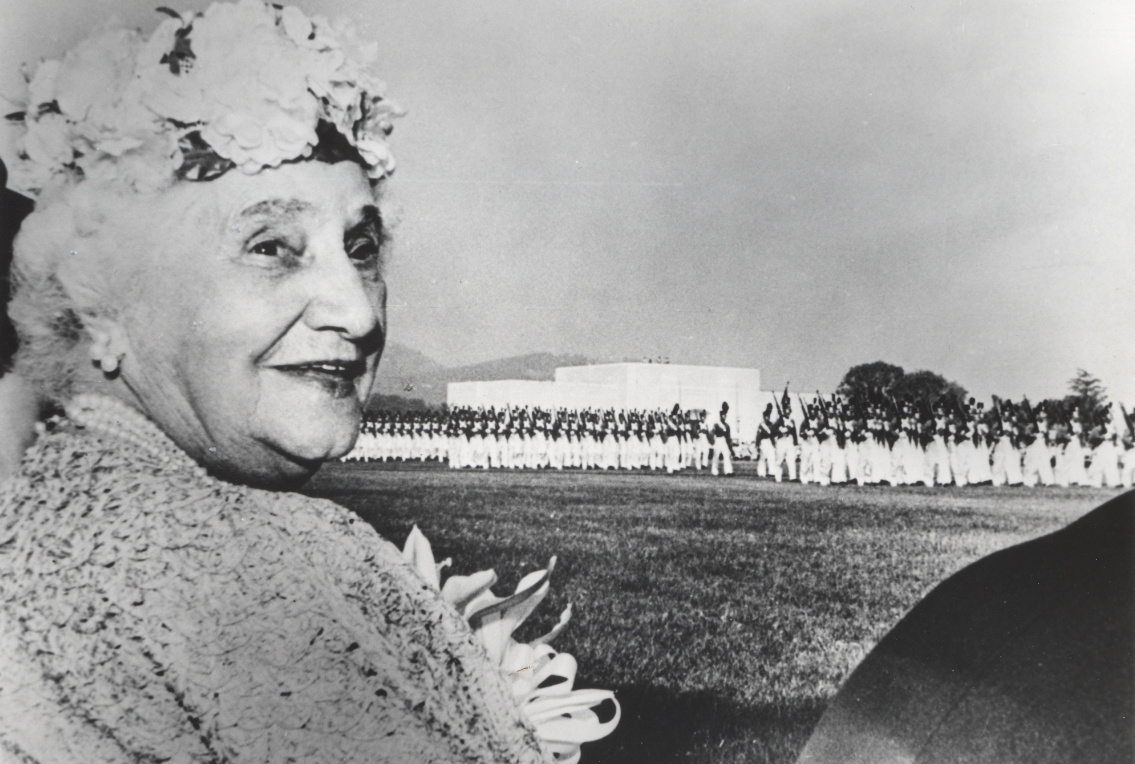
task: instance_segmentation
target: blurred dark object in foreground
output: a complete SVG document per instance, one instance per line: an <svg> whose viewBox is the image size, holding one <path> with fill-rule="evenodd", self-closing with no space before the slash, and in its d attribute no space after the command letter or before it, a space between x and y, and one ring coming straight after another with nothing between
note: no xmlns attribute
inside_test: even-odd
<svg viewBox="0 0 1135 764"><path fill-rule="evenodd" d="M938 586L887 634L848 679L826 711L800 757L799 764L990 762L1000 764L1041 764L1047 762L1132 763L1135 754L1135 491L1110 501L1056 533L995 553L965 568Z"/></svg>
<svg viewBox="0 0 1135 764"><path fill-rule="evenodd" d="M10 271L13 255L13 241L23 220L31 211L34 205L32 201L16 192L7 189L7 169L0 160L0 186L3 190L0 199L0 377L8 371L18 343L14 329L8 318L7 305L10 295Z"/></svg>

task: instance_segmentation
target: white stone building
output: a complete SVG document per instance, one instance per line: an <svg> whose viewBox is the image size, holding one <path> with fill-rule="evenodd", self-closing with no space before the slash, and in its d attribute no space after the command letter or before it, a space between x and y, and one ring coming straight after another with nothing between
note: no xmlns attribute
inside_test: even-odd
<svg viewBox="0 0 1135 764"><path fill-rule="evenodd" d="M761 390L759 369L643 363L613 363L556 368L554 381L509 380L458 382L448 384L447 401L450 406L494 407L513 406L538 406L546 409L557 408L671 409L676 402L682 409L705 409L709 420L716 421L722 402L729 403L728 421L736 441L753 441L765 405L780 393ZM793 394L794 410L799 408L798 398ZM814 394L804 396L810 401Z"/></svg>

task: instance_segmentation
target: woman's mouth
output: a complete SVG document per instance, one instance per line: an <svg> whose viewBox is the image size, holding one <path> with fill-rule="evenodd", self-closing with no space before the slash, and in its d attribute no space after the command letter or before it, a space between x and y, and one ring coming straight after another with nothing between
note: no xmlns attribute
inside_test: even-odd
<svg viewBox="0 0 1135 764"><path fill-rule="evenodd" d="M356 392L356 381L366 373L367 368L366 361L361 360L323 360L270 366L274 370L292 376L298 380L318 385L335 397L344 397L353 396Z"/></svg>

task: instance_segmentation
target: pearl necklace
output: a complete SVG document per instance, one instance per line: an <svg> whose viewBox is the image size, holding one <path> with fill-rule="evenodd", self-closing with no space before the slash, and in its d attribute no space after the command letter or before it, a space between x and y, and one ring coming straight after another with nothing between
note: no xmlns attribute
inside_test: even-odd
<svg viewBox="0 0 1135 764"><path fill-rule="evenodd" d="M153 422L143 414L127 404L109 396L92 393L84 393L74 397L64 406L67 417L72 423L93 433L112 437L126 442L140 449L164 465L179 465L205 472Z"/></svg>

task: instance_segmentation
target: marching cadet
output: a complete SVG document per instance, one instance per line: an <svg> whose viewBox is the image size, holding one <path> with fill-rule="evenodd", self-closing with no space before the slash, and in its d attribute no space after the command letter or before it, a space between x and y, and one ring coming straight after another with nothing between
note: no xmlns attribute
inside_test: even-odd
<svg viewBox="0 0 1135 764"><path fill-rule="evenodd" d="M879 434L881 426L878 416L877 407L872 403L867 406L864 419L865 431L865 437L859 446L860 460L860 485L871 485L879 482L878 475L880 469L878 452L879 448Z"/></svg>
<svg viewBox="0 0 1135 764"><path fill-rule="evenodd" d="M658 453L656 459L658 465L658 469L664 471L667 469L667 450L669 446L669 435L667 427L665 415L660 409L656 409L654 413L655 420L656 440Z"/></svg>
<svg viewBox="0 0 1135 764"><path fill-rule="evenodd" d="M849 480L855 482L859 485L864 485L864 445L867 439L866 419L860 409L856 408L852 410L848 428L848 437L845 445L847 453Z"/></svg>
<svg viewBox="0 0 1135 764"><path fill-rule="evenodd" d="M731 430L726 420L729 408L728 403L723 401L721 408L718 422L714 424L710 438L713 453L711 460L710 474L715 477L718 473L718 461L722 461L722 475L732 475L734 471L732 462L735 455L731 441Z"/></svg>
<svg viewBox="0 0 1135 764"><path fill-rule="evenodd" d="M799 480L803 484L818 482L818 444L813 416L814 412L807 407L802 398L800 399L802 418L798 431L800 446Z"/></svg>
<svg viewBox="0 0 1135 764"><path fill-rule="evenodd" d="M682 468L682 445L679 436L680 431L677 424L674 420L674 413L667 414L662 411L663 457L663 464L667 472L672 474ZM674 410L678 409L678 404L674 404Z"/></svg>
<svg viewBox="0 0 1135 764"><path fill-rule="evenodd" d="M500 423L496 415L494 407L484 416L484 430L483 437L486 463L488 469L496 469L501 468L502 464L500 444Z"/></svg>
<svg viewBox="0 0 1135 764"><path fill-rule="evenodd" d="M933 404L933 438L927 449L927 477L933 480L933 485L948 485L953 481L950 464L948 440L951 435L949 421L945 411L943 400L941 398Z"/></svg>
<svg viewBox="0 0 1135 764"><path fill-rule="evenodd" d="M581 435L581 441L583 456L583 469L595 469L599 462L598 438L597 431L598 424L594 415L590 409L586 409L582 414Z"/></svg>
<svg viewBox="0 0 1135 764"><path fill-rule="evenodd" d="M648 448L643 419L640 412L635 411L628 418L628 426L630 430L628 446L631 469L644 469L648 462Z"/></svg>
<svg viewBox="0 0 1135 764"><path fill-rule="evenodd" d="M763 411L762 420L758 426L755 440L757 464L757 476L762 478L770 475L772 470L772 464L775 454L775 426L771 420L771 414L773 407L773 403L768 403Z"/></svg>
<svg viewBox="0 0 1135 764"><path fill-rule="evenodd" d="M1015 453L1015 449L1012 444L1010 434L1001 416L999 415L991 421L989 428L989 436L992 440L991 459L991 484L996 487L1008 484L1008 462L1011 452Z"/></svg>
<svg viewBox="0 0 1135 764"><path fill-rule="evenodd" d="M950 471L955 485L964 486L968 484L968 477L969 465L971 461L968 452L972 444L968 419L960 404L954 410L948 420L947 427L948 431L947 444Z"/></svg>
<svg viewBox="0 0 1135 764"><path fill-rule="evenodd" d="M869 405L867 425L869 435L861 449L861 454L866 454L866 467L862 483L869 484L878 484L884 482L890 482L891 474L890 453L886 446L885 429L886 425L881 407L875 404Z"/></svg>
<svg viewBox="0 0 1135 764"><path fill-rule="evenodd" d="M971 437L972 443L971 459L968 478L971 484L980 485L987 485L992 483L992 472L991 463L992 441L990 436L989 425L990 418L984 408L984 403L980 402L975 406Z"/></svg>
<svg viewBox="0 0 1135 764"><path fill-rule="evenodd" d="M834 459L832 454L835 442L830 415L822 399L817 392L815 435L817 442L817 481L820 486L830 486Z"/></svg>
<svg viewBox="0 0 1135 764"><path fill-rule="evenodd" d="M1024 486L1034 487L1038 484L1045 486L1053 485L1054 481L1049 448L1045 440L1047 433L1047 423L1042 412L1038 412L1031 407L1027 399L1023 399L1021 405L1022 416L1019 420L1019 432L1018 439L1023 449L1023 466Z"/></svg>
<svg viewBox="0 0 1135 764"><path fill-rule="evenodd" d="M1113 421L1110 410L1105 410L1097 416L1095 425L1089 433L1089 444L1092 448L1088 476L1090 484L1095 488L1120 486L1119 467L1118 430Z"/></svg>
<svg viewBox="0 0 1135 764"><path fill-rule="evenodd" d="M783 466L787 465L789 482L797 479L796 453L798 445L798 434L795 422L791 417L791 402L786 387L781 403L777 408L778 418L776 425L777 433L774 478L776 482L782 482Z"/></svg>
<svg viewBox="0 0 1135 764"><path fill-rule="evenodd" d="M488 469L488 449L486 441L486 435L487 423L484 409L479 409L474 415L471 423L470 448L471 457L470 466L475 469Z"/></svg>
<svg viewBox="0 0 1135 764"><path fill-rule="evenodd" d="M831 411L831 426L833 435L831 480L832 484L843 484L851 480L850 457L850 450L849 411L847 407L838 395L833 395Z"/></svg>
<svg viewBox="0 0 1135 764"><path fill-rule="evenodd" d="M653 412L645 414L644 433L647 451L647 459L645 467L652 471L659 469L660 465L660 451L659 438L656 429L656 424Z"/></svg>
<svg viewBox="0 0 1135 764"><path fill-rule="evenodd" d="M511 441L514 431L512 411L509 406L503 406L499 416L499 421L496 436L499 469L511 469L515 467L512 459L512 446Z"/></svg>
<svg viewBox="0 0 1135 764"><path fill-rule="evenodd" d="M614 426L613 413L604 412L600 420L597 431L599 459L599 468L605 470L617 468L617 454L618 450L617 437Z"/></svg>
<svg viewBox="0 0 1135 764"><path fill-rule="evenodd" d="M627 412L624 410L619 410L616 420L617 444L618 444L617 465L617 469L630 469L630 431L628 423Z"/></svg>
<svg viewBox="0 0 1135 764"><path fill-rule="evenodd" d="M435 413L430 417L429 428L430 450L430 457L440 462L445 459L444 448L444 439L442 436L442 427L440 419L440 414Z"/></svg>
<svg viewBox="0 0 1135 764"><path fill-rule="evenodd" d="M1048 439L1053 457L1054 483L1059 487L1066 488L1071 485L1073 471L1071 462L1074 458L1074 450L1071 444L1074 437L1072 430L1071 423L1062 408L1054 407L1050 411L1049 437Z"/></svg>
<svg viewBox="0 0 1135 764"><path fill-rule="evenodd" d="M524 460L527 418L525 409L515 407L512 411L509 430L509 434L507 438L508 456L508 463L510 468L517 469L524 467Z"/></svg>
<svg viewBox="0 0 1135 764"><path fill-rule="evenodd" d="M889 485L896 485L894 447L900 434L899 427L898 412L893 406L893 402L886 400L879 403L879 415L881 427L879 434L880 438L878 451L881 467L879 478L879 482L885 482Z"/></svg>
<svg viewBox="0 0 1135 764"><path fill-rule="evenodd" d="M457 409L455 408L450 410L445 429L445 433L447 444L447 449L448 465L450 469L456 469L457 465L458 455L456 444Z"/></svg>
<svg viewBox="0 0 1135 764"><path fill-rule="evenodd" d="M1085 486L1089 484L1085 463L1085 435L1082 414L1079 405L1073 405L1069 418L1070 433L1068 442L1065 448L1064 459L1068 482L1072 485Z"/></svg>
<svg viewBox="0 0 1135 764"><path fill-rule="evenodd" d="M695 442L695 452L694 463L696 469L708 468L709 464L710 447L705 419L706 415L705 410L700 410L695 416L691 418L692 436Z"/></svg>
<svg viewBox="0 0 1135 764"><path fill-rule="evenodd" d="M992 455L992 486L1023 484L1023 475L1021 469L1021 457L1016 438L1016 431L1011 416L1011 402L1006 402L1004 408L998 399L994 398L995 410L996 415L991 422L989 435L993 442Z"/></svg>
<svg viewBox="0 0 1135 764"><path fill-rule="evenodd" d="M547 436L548 462L548 468L562 471L564 464L563 433L561 421L561 410L553 410Z"/></svg>
<svg viewBox="0 0 1135 764"><path fill-rule="evenodd" d="M896 476L905 484L912 485L926 485L925 472L926 460L923 439L924 424L917 405L905 400L901 405L896 423L896 442L894 447L896 454L901 454L901 458L897 460L901 465L901 475Z"/></svg>
<svg viewBox="0 0 1135 764"><path fill-rule="evenodd" d="M569 414L568 427L571 461L570 467L578 469L582 469L584 465L583 456L583 443L582 420L578 412L573 410Z"/></svg>

